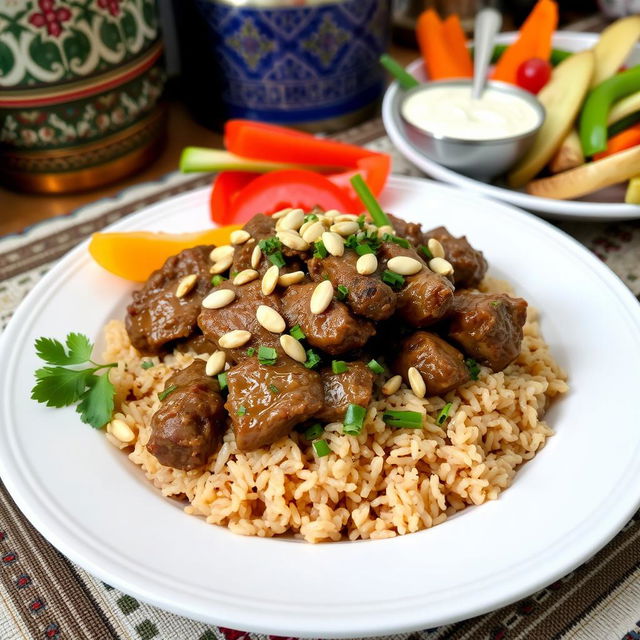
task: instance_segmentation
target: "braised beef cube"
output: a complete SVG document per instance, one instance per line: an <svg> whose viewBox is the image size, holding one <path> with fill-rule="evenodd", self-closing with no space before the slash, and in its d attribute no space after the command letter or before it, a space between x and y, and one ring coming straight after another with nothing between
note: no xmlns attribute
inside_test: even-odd
<svg viewBox="0 0 640 640"><path fill-rule="evenodd" d="M324 396L324 403L322 409L315 414L315 418L327 423L332 422L343 421L349 403L367 407L371 401L374 377L373 373L364 362L357 361L347 363L348 370L338 374L333 373L331 367L325 368L320 371Z"/></svg>
<svg viewBox="0 0 640 640"><path fill-rule="evenodd" d="M201 333L198 326L196 333L184 340L179 341L176 346L176 349L181 352L194 352L198 354L212 353L218 349L218 347L216 343L209 340Z"/></svg>
<svg viewBox="0 0 640 640"><path fill-rule="evenodd" d="M419 371L425 383L427 395L442 395L467 382L470 376L462 353L435 334L424 331L417 331L402 341L399 347L397 356L393 364L393 369L402 376L406 384L409 384L408 369L414 367Z"/></svg>
<svg viewBox="0 0 640 640"><path fill-rule="evenodd" d="M341 302L334 300L322 314L312 314L310 308L310 299L318 283L309 282L304 284L292 285L283 290L281 301L283 315L289 326L300 325L310 345L323 350L332 355L340 354L364 346L370 337L375 334L375 329L372 323L363 319L358 319L351 314L347 306Z"/></svg>
<svg viewBox="0 0 640 640"><path fill-rule="evenodd" d="M262 214L257 214L242 227L251 235L251 239L235 248L232 268L232 272L239 272L244 270L253 268L251 264L251 257L257 243L261 240L275 236L275 221L269 216ZM261 276L272 264L263 256L257 268Z"/></svg>
<svg viewBox="0 0 640 640"><path fill-rule="evenodd" d="M322 407L323 399L322 385L319 374L286 357L280 357L275 365L260 365L253 359L246 360L228 371L227 376L229 393L226 404L233 426L237 445L240 450L248 451L272 444L289 433L295 425L310 418Z"/></svg>
<svg viewBox="0 0 640 640"><path fill-rule="evenodd" d="M423 232L421 224L412 222L408 222L403 219L391 214L387 214L394 229L395 235L407 239L414 247L418 247L423 244Z"/></svg>
<svg viewBox="0 0 640 640"><path fill-rule="evenodd" d="M184 470L189 470L206 464L224 431L227 417L217 381L205 374L205 363L198 359L185 369L178 372L168 379L165 385L165 391L169 391L168 395L164 398L160 407L154 414L151 421L151 435L147 445L149 452L155 456L162 465Z"/></svg>
<svg viewBox="0 0 640 640"><path fill-rule="evenodd" d="M267 296L262 294L260 279L243 285L234 285L228 280L211 290L230 289L236 293L236 297L231 303L220 309L210 309L202 308L198 320L198 324L206 339L218 345L218 341L221 336L233 330L248 330L252 335L251 339L245 344L237 348L225 349L229 362L237 362L247 357L247 350L251 348L257 350L259 346L273 347L280 350L279 335L271 332L260 325L256 316L257 309L261 305L269 306L280 312L279 296L274 293Z"/></svg>
<svg viewBox="0 0 640 640"><path fill-rule="evenodd" d="M454 302L449 315L450 321L448 335L471 357L488 366L494 371L501 371L519 355L523 336L523 326L526 320L527 303L524 299L511 297L505 294L486 294L467 291L455 293Z"/></svg>
<svg viewBox="0 0 640 640"><path fill-rule="evenodd" d="M384 270L389 259L400 256L404 256L413 258L424 264L424 268L415 275L405 276L405 284L398 292L396 315L412 326L417 327L425 327L439 321L445 316L453 301L454 287L448 279L431 271L418 253L412 248L405 248L393 242L386 242L381 245L378 256L381 265Z"/></svg>
<svg viewBox="0 0 640 640"><path fill-rule="evenodd" d="M445 227L441 226L426 232L424 238L425 245L429 238L435 238L442 244L445 251L445 258L450 262L454 269L455 286L459 288L468 287L475 287L480 283L487 271L487 262L482 252L473 248L469 243L466 236L456 237L450 234Z"/></svg>
<svg viewBox="0 0 640 640"><path fill-rule="evenodd" d="M341 285L347 288L346 303L355 313L375 321L383 320L390 317L396 309L396 294L386 283L382 282L378 274L366 275L359 274L356 269L357 255L348 249L342 257L329 256L323 259L313 258L307 263L310 274L314 281L319 282L328 277L335 287Z"/></svg>
<svg viewBox="0 0 640 640"><path fill-rule="evenodd" d="M132 294L132 303L128 306L125 323L132 345L143 354L157 354L169 343L179 339L188 338L197 328L197 320L202 300L209 293L211 276L209 272L211 264L208 257L214 246L198 246L185 250L167 259L161 269L154 271L142 288ZM190 291L180 298L176 295L178 285L183 278L192 274L197 276L196 284Z"/></svg>

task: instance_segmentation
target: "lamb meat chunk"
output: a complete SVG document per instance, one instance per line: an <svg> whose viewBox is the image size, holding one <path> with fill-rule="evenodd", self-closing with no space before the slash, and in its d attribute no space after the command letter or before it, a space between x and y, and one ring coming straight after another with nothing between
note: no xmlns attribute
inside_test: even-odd
<svg viewBox="0 0 640 640"><path fill-rule="evenodd" d="M289 326L300 325L310 345L323 350L331 355L338 355L354 349L358 349L364 346L370 337L376 333L373 323L363 319L358 319L351 314L347 306L341 302L334 300L322 314L312 314L310 310L310 300L317 283L310 282L287 287L282 295L281 302L283 316Z"/></svg>
<svg viewBox="0 0 640 640"><path fill-rule="evenodd" d="M168 343L191 336L197 328L197 320L202 300L208 294L211 284L209 270L211 264L208 257L214 246L198 246L185 250L167 259L161 269L154 271L142 288L132 294L132 303L128 306L125 324L132 344L137 350L146 355L158 354ZM177 297L176 290L181 279L194 273L198 278L193 289L181 298Z"/></svg>
<svg viewBox="0 0 640 640"><path fill-rule="evenodd" d="M326 423L342 421L344 417L349 404L356 404L366 408L371 401L374 378L374 374L363 361L348 362L348 371L337 374L333 373L331 367L325 368L320 371L324 395L324 404L320 411L316 413L314 417Z"/></svg>
<svg viewBox="0 0 640 640"><path fill-rule="evenodd" d="M405 248L393 242L384 242L381 246L378 255L382 268L386 268L387 261L393 257L404 256L414 258L424 264L424 268L415 275L405 276L405 284L397 294L397 309L396 314L408 324L415 327L425 327L439 321L445 316L453 301L454 287L448 279L431 271L418 253L412 248Z"/></svg>
<svg viewBox="0 0 640 640"><path fill-rule="evenodd" d="M212 353L218 349L217 344L209 340L200 332L199 327L196 332L188 338L184 340L179 341L176 346L176 349L182 353L192 351L198 354Z"/></svg>
<svg viewBox="0 0 640 640"><path fill-rule="evenodd" d="M255 359L248 359L227 371L227 379L229 392L226 404L233 426L237 445L240 450L248 451L272 444L289 433L295 425L310 418L323 406L323 391L320 375L287 357L280 357L274 365L269 366L257 364Z"/></svg>
<svg viewBox="0 0 640 640"><path fill-rule="evenodd" d="M435 334L424 331L417 331L402 341L399 347L397 356L393 364L393 369L404 378L405 383L409 384L408 369L414 367L419 371L425 383L427 395L442 395L467 382L470 376L462 353Z"/></svg>
<svg viewBox="0 0 640 640"><path fill-rule="evenodd" d="M523 336L523 326L526 320L527 303L524 299L511 297L505 294L489 294L466 291L456 292L449 316L450 322L448 334L471 357L488 366L494 371L501 371L519 355Z"/></svg>
<svg viewBox="0 0 640 640"><path fill-rule="evenodd" d="M421 224L412 222L408 222L403 219L391 214L387 214L397 236L405 238L416 248L423 244L423 232Z"/></svg>
<svg viewBox="0 0 640 640"><path fill-rule="evenodd" d="M157 458L160 464L178 469L189 470L205 465L213 452L225 430L227 415L224 409L224 403L216 380L206 375L204 361L196 359L192 364L170 377L165 384L165 391L175 387L164 399L160 407L154 414L151 421L151 435L147 445L149 452Z"/></svg>
<svg viewBox="0 0 640 640"><path fill-rule="evenodd" d="M347 249L342 257L329 256L323 259L313 258L307 262L310 275L314 281L319 282L328 277L335 287L342 285L348 289L346 300L347 305L357 314L375 321L387 319L395 312L397 302L395 293L386 283L382 282L377 274L367 275L361 275L356 271L357 253Z"/></svg>
<svg viewBox="0 0 640 640"><path fill-rule="evenodd" d="M455 282L458 288L467 288L476 287L482 280L487 270L487 262L482 252L473 248L465 236L453 237L445 227L441 226L426 232L424 236L424 245L431 237L436 239L443 245L446 259L453 265Z"/></svg>
<svg viewBox="0 0 640 640"><path fill-rule="evenodd" d="M257 310L260 305L267 305L280 312L279 296L274 293L266 296L262 293L260 279L243 285L233 285L230 281L226 281L211 290L230 289L236 293L236 297L231 303L220 309L210 309L202 308L198 320L198 324L205 338L217 345L220 337L233 330L247 330L253 335L248 342L240 347L231 349L226 349L227 357L231 362L238 362L247 357L247 349L252 347L256 349L260 346L273 347L280 351L279 336L262 327L257 320L256 315Z"/></svg>

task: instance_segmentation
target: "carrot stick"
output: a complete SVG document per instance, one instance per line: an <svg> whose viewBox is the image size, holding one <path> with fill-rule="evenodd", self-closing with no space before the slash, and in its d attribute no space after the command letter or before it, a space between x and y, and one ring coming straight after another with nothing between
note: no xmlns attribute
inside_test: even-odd
<svg viewBox="0 0 640 640"><path fill-rule="evenodd" d="M444 35L449 47L452 56L460 67L465 73L470 78L473 74L473 65L470 53L466 43L466 38L460 22L458 14L451 14L445 20L443 24Z"/></svg>
<svg viewBox="0 0 640 640"><path fill-rule="evenodd" d="M557 25L558 11L556 3L552 0L538 0L538 1L520 29L519 35L515 42L509 46L499 60L493 74L493 79L516 84L516 78L518 67L525 61L535 57L548 61L551 51L551 41L553 33Z"/></svg>
<svg viewBox="0 0 640 640"><path fill-rule="evenodd" d="M603 158L634 146L640 145L640 123L633 126L610 138L607 143L607 147L605 151L594 154L593 158L596 160Z"/></svg>
<svg viewBox="0 0 640 640"><path fill-rule="evenodd" d="M416 28L416 34L426 69L430 80L435 80L459 77L465 77L464 71L451 55L447 41L445 40L443 24L438 15L433 9L428 9L419 16Z"/></svg>

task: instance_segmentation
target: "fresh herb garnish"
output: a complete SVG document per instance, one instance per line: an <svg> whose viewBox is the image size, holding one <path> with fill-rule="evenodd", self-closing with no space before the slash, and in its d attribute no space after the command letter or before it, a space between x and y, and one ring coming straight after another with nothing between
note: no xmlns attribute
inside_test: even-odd
<svg viewBox="0 0 640 640"><path fill-rule="evenodd" d="M318 220L318 216L316 214L312 214L312 213L304 216L304 222L316 221Z"/></svg>
<svg viewBox="0 0 640 640"><path fill-rule="evenodd" d="M337 289L336 298L339 302L345 300L348 295L349 291L349 290L346 286L342 285L338 285L336 289Z"/></svg>
<svg viewBox="0 0 640 640"><path fill-rule="evenodd" d="M313 449L318 457L324 457L330 454L330 448L325 440L320 439L312 442Z"/></svg>
<svg viewBox="0 0 640 640"><path fill-rule="evenodd" d="M246 415L247 411L246 407L241 405L237 410L236 413L238 416L242 416Z"/></svg>
<svg viewBox="0 0 640 640"><path fill-rule="evenodd" d="M162 391L157 394L160 401L162 401L172 393L177 390L177 386L172 384L167 387Z"/></svg>
<svg viewBox="0 0 640 640"><path fill-rule="evenodd" d="M143 361L141 364L141 368L144 370L146 370L153 367L154 365L153 361L147 360L148 361Z"/></svg>
<svg viewBox="0 0 640 640"><path fill-rule="evenodd" d="M339 374L348 371L348 365L345 361L333 360L331 366L334 374Z"/></svg>
<svg viewBox="0 0 640 640"><path fill-rule="evenodd" d="M367 254L375 254L375 252L371 247L369 244L360 244L355 247L355 251L358 256L361 256Z"/></svg>
<svg viewBox="0 0 640 640"><path fill-rule="evenodd" d="M393 289L398 290L403 286L405 282L405 278L401 275L396 273L389 270L385 270L382 275L382 281L392 287Z"/></svg>
<svg viewBox="0 0 640 640"><path fill-rule="evenodd" d="M404 238L399 237L389 233L384 233L382 239L385 242L392 242L404 248L409 248L410 245L408 241Z"/></svg>
<svg viewBox="0 0 640 640"><path fill-rule="evenodd" d="M306 336L300 326L301 325L295 325L295 326L291 328L290 332L289 332L291 336L297 340L301 340L305 338Z"/></svg>
<svg viewBox="0 0 640 640"><path fill-rule="evenodd" d="M224 392L228 390L228 385L227 374L225 371L224 373L220 373L217 377L221 392Z"/></svg>
<svg viewBox="0 0 640 640"><path fill-rule="evenodd" d="M281 241L276 236L268 238L259 241L258 245L263 253L265 254L271 263L281 268L286 264L284 257L281 250L282 246Z"/></svg>
<svg viewBox="0 0 640 640"><path fill-rule="evenodd" d="M422 415L420 412L410 411L402 411L388 410L383 413L383 421L389 426L397 428L407 428L418 429L422 428Z"/></svg>
<svg viewBox="0 0 640 640"><path fill-rule="evenodd" d="M255 353L255 351L256 351L254 347L251 347L246 350L246 354L248 357L252 357Z"/></svg>
<svg viewBox="0 0 640 640"><path fill-rule="evenodd" d="M384 373L384 367L380 364L374 359L372 359L367 365L373 372L377 374L381 374Z"/></svg>
<svg viewBox="0 0 640 640"><path fill-rule="evenodd" d="M50 407L63 407L79 402L76 410L80 415L81 420L95 428L102 428L111 418L114 407L115 388L108 378L108 371L96 376L96 371L116 367L118 363L98 364L90 359L93 347L88 337L79 333L69 333L66 339L66 347L58 340L44 337L38 338L35 343L36 355L50 365L57 365L42 367L35 372L36 383L31 392L31 398ZM77 365L89 362L93 366L81 369L72 368L68 365Z"/></svg>
<svg viewBox="0 0 640 640"><path fill-rule="evenodd" d="M323 426L319 423L315 423L306 429L303 434L303 437L308 440L313 440L319 437L324 431Z"/></svg>
<svg viewBox="0 0 640 640"><path fill-rule="evenodd" d="M328 252L322 240L317 240L314 245L313 257L322 259L327 257Z"/></svg>
<svg viewBox="0 0 640 640"><path fill-rule="evenodd" d="M366 215L362 214L357 217L356 221L360 228L361 229L363 229L365 224L365 216Z"/></svg>
<svg viewBox="0 0 640 640"><path fill-rule="evenodd" d="M276 364L277 360L277 352L275 348L263 346L258 347L258 360L260 364L270 366Z"/></svg>
<svg viewBox="0 0 640 640"><path fill-rule="evenodd" d="M309 369L315 368L319 363L321 359L319 355L311 349L306 350L307 358L308 359L304 362L304 366Z"/></svg>
<svg viewBox="0 0 640 640"><path fill-rule="evenodd" d="M439 425L443 424L447 418L450 410L452 406L452 403L447 403L441 410L438 414L436 419L436 423Z"/></svg>
<svg viewBox="0 0 640 640"><path fill-rule="evenodd" d="M347 408L343 422L343 433L350 435L359 435L361 432L363 427L366 414L366 409L359 405L353 404L349 404Z"/></svg>
<svg viewBox="0 0 640 640"><path fill-rule="evenodd" d="M268 387L272 394L279 394L279 390L278 387L272 384L271 383Z"/></svg>
<svg viewBox="0 0 640 640"><path fill-rule="evenodd" d="M480 371L480 367L475 360L471 358L467 358L464 362L467 367L469 371L470 376L472 380L478 380L479 375Z"/></svg>
<svg viewBox="0 0 640 640"><path fill-rule="evenodd" d="M211 284L214 286L218 286L227 279L221 275L214 275L211 280Z"/></svg>
<svg viewBox="0 0 640 640"><path fill-rule="evenodd" d="M273 264L280 268L284 267L287 264L281 251L276 251L278 252L273 253L268 256L269 261Z"/></svg>
<svg viewBox="0 0 640 640"><path fill-rule="evenodd" d="M433 259L433 255L426 245L420 245L419 250L425 257L429 260Z"/></svg>

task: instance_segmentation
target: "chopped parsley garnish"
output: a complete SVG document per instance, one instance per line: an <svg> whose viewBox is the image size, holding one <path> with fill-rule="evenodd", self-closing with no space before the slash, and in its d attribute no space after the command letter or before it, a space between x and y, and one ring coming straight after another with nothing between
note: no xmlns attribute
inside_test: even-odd
<svg viewBox="0 0 640 640"><path fill-rule="evenodd" d="M316 221L318 220L318 216L315 214L308 214L304 216L304 222Z"/></svg>
<svg viewBox="0 0 640 640"><path fill-rule="evenodd" d="M252 357L255 353L255 351L256 351L254 347L251 347L246 350L246 354L248 357Z"/></svg>
<svg viewBox="0 0 640 640"><path fill-rule="evenodd" d="M238 416L242 416L246 415L247 411L246 407L242 405L237 409L236 413Z"/></svg>
<svg viewBox="0 0 640 640"><path fill-rule="evenodd" d="M347 237L345 241L345 247L355 250L358 255L362 255L366 253L376 253L380 245L380 242L375 231L361 231Z"/></svg>
<svg viewBox="0 0 640 640"><path fill-rule="evenodd" d="M279 394L279 390L278 387L272 384L271 383L268 387L272 394Z"/></svg>
<svg viewBox="0 0 640 640"><path fill-rule="evenodd" d="M399 237L388 233L384 233L382 239L385 242L392 242L404 248L410 248L410 243L404 238Z"/></svg>
<svg viewBox="0 0 640 640"><path fill-rule="evenodd" d="M211 284L214 286L218 286L227 279L221 275L214 275L211 280Z"/></svg>
<svg viewBox="0 0 640 640"><path fill-rule="evenodd" d="M467 367L469 371L470 376L472 380L478 380L479 375L480 371L480 367L475 360L471 358L467 358L464 362Z"/></svg>
<svg viewBox="0 0 640 640"><path fill-rule="evenodd" d="M318 457L324 457L330 454L330 448L325 440L320 439L312 442L313 449Z"/></svg>
<svg viewBox="0 0 640 640"><path fill-rule="evenodd" d="M402 411L388 410L383 413L383 421L389 426L397 428L403 428L418 429L422 428L422 415L420 412L410 411Z"/></svg>
<svg viewBox="0 0 640 640"><path fill-rule="evenodd" d="M363 229L365 224L365 216L366 215L362 214L357 217L356 221L360 228L361 229Z"/></svg>
<svg viewBox="0 0 640 640"><path fill-rule="evenodd" d="M166 388L162 391L158 393L158 398L161 402L162 401L167 398L170 394L177 390L177 386L172 384Z"/></svg>
<svg viewBox="0 0 640 640"><path fill-rule="evenodd" d="M319 423L315 423L306 429L303 434L303 437L308 440L313 440L319 437L324 431L323 426Z"/></svg>
<svg viewBox="0 0 640 640"><path fill-rule="evenodd" d="M35 341L36 355L50 365L40 368L35 372L36 382L31 392L31 398L50 407L63 407L79 402L76 410L80 415L81 420L95 428L102 428L111 418L114 407L115 389L108 376L108 371L96 376L97 371L116 367L118 363L98 364L90 360L93 346L88 337L79 333L68 333L66 340L66 346L56 339L41 337ZM71 366L88 363L94 366L79 369Z"/></svg>
<svg viewBox="0 0 640 640"><path fill-rule="evenodd" d="M221 392L224 392L228 390L228 385L227 374L225 371L224 373L220 373L217 377Z"/></svg>
<svg viewBox="0 0 640 640"><path fill-rule="evenodd" d="M143 361L141 364L141 368L144 370L146 370L153 367L154 365L153 361L147 360L148 361Z"/></svg>
<svg viewBox="0 0 640 640"><path fill-rule="evenodd" d="M269 261L273 264L281 268L285 266L286 262L283 255L281 251L276 251L278 252L273 253L268 256Z"/></svg>
<svg viewBox="0 0 640 640"><path fill-rule="evenodd" d="M348 371L348 365L345 361L333 360L331 366L332 366L332 370L334 374L339 374Z"/></svg>
<svg viewBox="0 0 640 640"><path fill-rule="evenodd" d="M373 372L377 374L381 374L384 373L384 367L374 359L372 359L367 365Z"/></svg>
<svg viewBox="0 0 640 640"><path fill-rule="evenodd" d="M421 253L429 260L433 259L433 255L426 245L421 245L419 248L419 252Z"/></svg>
<svg viewBox="0 0 640 640"><path fill-rule="evenodd" d="M341 301L345 300L349 292L349 290L346 286L342 285L338 285L336 289L337 289L336 298L337 300Z"/></svg>
<svg viewBox="0 0 640 640"><path fill-rule="evenodd" d="M385 270L382 275L382 281L392 287L393 289L398 290L403 286L405 282L405 278L401 275L396 273L389 270Z"/></svg>
<svg viewBox="0 0 640 640"><path fill-rule="evenodd" d="M309 369L315 368L319 363L321 359L319 355L311 349L306 350L307 358L308 359L304 362L304 366Z"/></svg>
<svg viewBox="0 0 640 640"><path fill-rule="evenodd" d="M322 240L317 240L314 245L313 257L322 259L327 257L328 252Z"/></svg>
<svg viewBox="0 0 640 640"><path fill-rule="evenodd" d="M286 264L284 257L281 251L282 245L279 239L276 236L268 238L259 241L258 245L263 253L267 256L270 262L280 268Z"/></svg>
<svg viewBox="0 0 640 640"><path fill-rule="evenodd" d="M291 336L297 340L301 340L305 338L306 336L300 326L301 325L295 325L295 326L291 328L290 332L289 332Z"/></svg>
<svg viewBox="0 0 640 640"><path fill-rule="evenodd" d="M277 352L275 348L263 346L258 347L258 360L260 364L270 366L276 364L277 360Z"/></svg>
<svg viewBox="0 0 640 640"><path fill-rule="evenodd" d="M343 422L343 433L350 435L359 435L361 432L363 427L366 414L366 409L359 405L353 404L349 404Z"/></svg>
<svg viewBox="0 0 640 640"><path fill-rule="evenodd" d="M444 423L448 416L450 410L452 406L452 403L447 403L441 410L438 414L436 418L436 422L438 425L442 425Z"/></svg>

